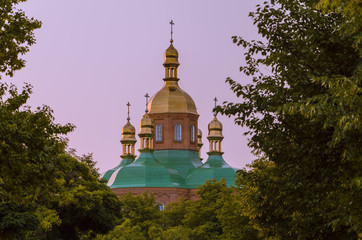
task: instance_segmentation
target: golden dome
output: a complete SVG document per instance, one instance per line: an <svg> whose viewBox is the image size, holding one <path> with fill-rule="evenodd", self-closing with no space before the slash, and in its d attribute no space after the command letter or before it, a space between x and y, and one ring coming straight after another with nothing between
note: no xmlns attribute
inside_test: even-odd
<svg viewBox="0 0 362 240"><path fill-rule="evenodd" d="M122 129L122 140L127 140L136 141L135 136L135 129L133 125L128 121L127 122L123 128Z"/></svg>
<svg viewBox="0 0 362 240"><path fill-rule="evenodd" d="M219 122L215 115L213 119L208 125L209 134L208 137L214 137L223 138L222 131L223 127L221 122Z"/></svg>
<svg viewBox="0 0 362 240"><path fill-rule="evenodd" d="M172 64L179 65L178 58L178 52L174 47L172 43L172 41L170 45L165 52L164 56L165 60L164 65L167 64Z"/></svg>
<svg viewBox="0 0 362 240"><path fill-rule="evenodd" d="M202 133L201 129L198 129L198 137L202 138L200 137L202 137Z"/></svg>
<svg viewBox="0 0 362 240"><path fill-rule="evenodd" d="M197 134L198 138L198 145L203 145L202 138L202 132L199 128L198 131L198 136Z"/></svg>
<svg viewBox="0 0 362 240"><path fill-rule="evenodd" d="M151 119L147 113L143 116L143 117L141 121L140 122L140 131L139 135L149 134L153 134L153 128L154 128L152 119Z"/></svg>
<svg viewBox="0 0 362 240"><path fill-rule="evenodd" d="M164 87L151 98L149 103L147 107L150 114L157 113L188 113L197 114L195 103L191 97L179 87L176 81L165 81Z"/></svg>

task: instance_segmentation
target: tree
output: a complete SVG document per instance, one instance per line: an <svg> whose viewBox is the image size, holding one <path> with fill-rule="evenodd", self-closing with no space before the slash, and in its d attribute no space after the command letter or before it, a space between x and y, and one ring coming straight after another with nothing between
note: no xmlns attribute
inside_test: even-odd
<svg viewBox="0 0 362 240"><path fill-rule="evenodd" d="M186 213L182 222L184 228L192 230L192 239L249 239L253 240L257 239L257 232L250 226L248 217L242 216L242 211L237 205L236 199L233 191L235 189L227 187L224 178L220 182L213 180L209 180L203 185L198 188L199 200L194 201L190 201L186 208Z"/></svg>
<svg viewBox="0 0 362 240"><path fill-rule="evenodd" d="M338 30L341 35L344 36L352 37L354 40L353 46L358 50L362 57L362 50L361 46L362 40L362 21L361 23L362 15L362 7L360 1L348 0L343 1L339 0L320 0L318 4L317 3L317 8L322 10L325 13L331 12L335 12L341 14L345 17L345 21L339 25Z"/></svg>
<svg viewBox="0 0 362 240"><path fill-rule="evenodd" d="M162 218L162 214L157 203L152 195L145 193L141 195L134 196L130 193L120 196L122 213L122 217L121 221L126 221L124 220L129 219L133 227L134 226L139 226L143 232L144 236L148 237L149 229L153 226L157 226L161 225Z"/></svg>
<svg viewBox="0 0 362 240"><path fill-rule="evenodd" d="M14 72L24 67L25 65L25 60L20 58L20 55L23 55L29 51L29 47L35 43L34 30L41 27L41 22L38 21L32 18L28 18L22 10L15 7L20 3L27 0L2 0L0 3L0 37L1 35L0 44L0 80L1 78L1 73L11 76L13 76Z"/></svg>
<svg viewBox="0 0 362 240"><path fill-rule="evenodd" d="M200 199L195 201L185 200L181 198L177 202L169 203L166 207L164 211L160 210L152 195L145 194L134 196L131 193L121 196L121 211L123 215L119 224L114 230L105 235L98 235L96 239L103 240L118 238L121 239L132 239L129 234L134 233L134 238L147 239L169 240L178 239L182 240L195 239L244 239L257 240L257 233L248 222L248 218L241 215L241 210L237 205L236 196L232 188L228 188L224 180L219 182L215 180L210 180L200 187L198 192Z"/></svg>
<svg viewBox="0 0 362 240"><path fill-rule="evenodd" d="M253 83L244 85L227 78L227 81L237 96L243 98L240 103L227 103L215 109L228 116L235 116L235 123L248 127L251 138L249 145L260 158L251 164L251 170L241 170L238 177L239 199L244 214L250 217L252 224L267 239L331 239L356 238L355 233L362 233L360 221L362 217L361 176L362 169L361 158L362 132L361 121L361 60L356 42L355 32L340 34L339 29L348 22L346 16L333 12L323 13L315 8L317 1L298 0L267 1L250 14L266 42L258 41L247 41L242 38L233 37L234 42L244 47L246 64L239 69L247 75L253 77Z"/></svg>
<svg viewBox="0 0 362 240"><path fill-rule="evenodd" d="M31 86L26 84L20 95L14 85L0 84L0 157L1 161L0 174L0 195L3 201L13 201L19 203L27 203L36 200L40 195L51 191L49 190L58 188L59 183L54 181L48 181L56 174L58 165L62 163L61 156L65 154L66 143L66 139L62 137L74 129L74 125L68 124L63 126L53 123L52 110L46 106L40 107L33 113L29 107L25 105L31 94Z"/></svg>
<svg viewBox="0 0 362 240"><path fill-rule="evenodd" d="M53 122L52 110L46 106L39 108L34 112L29 107L25 105L30 96L31 87L27 84L20 94L13 85L1 84L0 89L0 207L0 234L9 238L46 239L78 239L83 235L93 231L93 238L96 233L105 233L111 230L120 216L120 204L116 195L99 180L91 156L78 157L71 151L67 151L67 141L63 136L75 127L69 124L63 126Z"/></svg>
<svg viewBox="0 0 362 240"><path fill-rule="evenodd" d="M38 107L36 111L32 111L30 107L25 105L31 94L31 86L26 84L21 94L14 85L0 84L0 211L0 231L1 239L79 239L84 236L88 239L94 238L97 233L105 233L111 230L120 216L120 206L117 196L111 190L98 180L99 176L91 156L78 157L71 151L67 149L67 140L64 136L73 130L74 126L70 124L61 125L54 122L51 109L46 106ZM25 61L19 57L29 51L29 47L35 43L34 30L42 26L39 21L26 17L24 12L17 8L18 4L27 0L2 0L0 5L0 80L2 74L13 76L14 72L25 66Z"/></svg>
<svg viewBox="0 0 362 240"><path fill-rule="evenodd" d="M163 216L161 211L153 196L147 193L140 195L133 196L132 193L128 193L120 196L120 209L121 217L118 221L118 225L110 233L103 235L98 235L96 239L102 240L113 239L157 239L162 237L162 220Z"/></svg>
<svg viewBox="0 0 362 240"><path fill-rule="evenodd" d="M115 227L111 232L106 235L102 236L102 235L97 236L96 240L111 240L115 239L122 240L146 240L146 238L143 234L141 228L138 226L132 226L131 221L130 219L126 219L122 224Z"/></svg>

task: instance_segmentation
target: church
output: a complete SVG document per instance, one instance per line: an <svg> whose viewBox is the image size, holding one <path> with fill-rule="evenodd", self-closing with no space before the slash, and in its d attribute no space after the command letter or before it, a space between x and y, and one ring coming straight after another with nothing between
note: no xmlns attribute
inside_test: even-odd
<svg viewBox="0 0 362 240"><path fill-rule="evenodd" d="M130 192L135 195L145 192L152 193L160 206L164 206L171 202L177 201L181 197L192 200L197 199L197 191L199 186L204 184L206 180L213 179L219 180L223 178L229 186L234 184L236 170L224 162L222 149L223 131L222 123L217 118L216 113L208 126L208 133L207 137L209 144L208 159L203 163L200 154L202 144L202 133L198 126L199 115L194 101L178 84L177 70L180 64L178 60L178 52L173 45L172 32L173 23L171 20L171 37L170 44L165 53L165 60L163 64L165 71L164 84L162 88L148 100L148 94L146 94L146 111L140 122L139 127L140 154L137 159L135 154L136 132L135 127L131 124L128 111L127 123L122 129L122 136L121 140L123 151L119 165L105 172L102 177L105 182L118 196Z"/></svg>

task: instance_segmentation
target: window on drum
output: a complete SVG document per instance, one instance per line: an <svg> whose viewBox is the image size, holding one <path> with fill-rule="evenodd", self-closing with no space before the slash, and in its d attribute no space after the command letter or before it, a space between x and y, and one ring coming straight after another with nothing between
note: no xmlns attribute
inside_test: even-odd
<svg viewBox="0 0 362 240"><path fill-rule="evenodd" d="M182 128L180 124L176 124L175 127L175 141L181 141L182 139L181 132Z"/></svg>
<svg viewBox="0 0 362 240"><path fill-rule="evenodd" d="M156 125L156 140L157 142L161 142L162 140L162 125L160 124L158 125Z"/></svg>

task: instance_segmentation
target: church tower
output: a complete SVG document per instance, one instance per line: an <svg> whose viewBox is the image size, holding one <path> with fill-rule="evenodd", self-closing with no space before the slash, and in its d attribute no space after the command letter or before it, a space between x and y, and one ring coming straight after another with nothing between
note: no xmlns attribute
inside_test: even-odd
<svg viewBox="0 0 362 240"><path fill-rule="evenodd" d="M148 105L149 116L153 119L155 126L155 137L154 142L155 150L168 150L172 149L197 151L198 147L197 143L198 115L194 101L188 94L179 87L178 83L179 79L177 75L179 63L178 58L178 52L173 45L173 40L171 39L169 46L165 53L165 60L163 64L165 71L164 84L163 88L152 97Z"/></svg>
<svg viewBox="0 0 362 240"><path fill-rule="evenodd" d="M225 179L228 185L234 185L235 170L225 163L222 157L221 146L222 136L222 124L217 119L215 115L208 127L209 132L208 137L210 148L207 161L203 164L201 161L202 133L198 126L199 115L194 101L179 85L178 70L179 64L179 54L173 44L172 33L173 20L171 23L171 37L170 44L164 55L164 85L148 102L149 97L146 93L146 111L140 123L140 131L138 135L140 139L140 156L136 158L134 150L135 141L135 128L130 124L128 115L126 124L122 130L122 146L123 150L122 161L117 167L107 171L102 177L116 194L120 195L130 192L135 195L147 192L154 194L156 201L161 205L165 205L170 202L177 201L179 197L192 200L197 199L198 187L203 184L209 179Z"/></svg>

